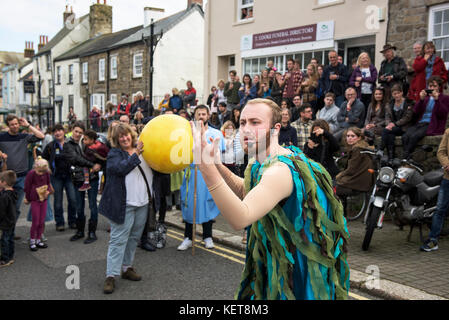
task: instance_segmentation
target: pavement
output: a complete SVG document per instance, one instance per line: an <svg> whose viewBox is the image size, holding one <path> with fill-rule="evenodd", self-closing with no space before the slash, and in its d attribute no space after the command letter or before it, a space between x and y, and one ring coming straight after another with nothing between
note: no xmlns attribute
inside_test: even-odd
<svg viewBox="0 0 449 320"><path fill-rule="evenodd" d="M393 300L449 300L449 275L447 271L449 259L449 237L443 237L439 243L440 250L428 253L419 251L421 243L419 237L419 230L415 228L409 243L406 239L409 231L408 226L401 230L390 221L385 221L383 228L375 230L371 244L370 249L366 252L361 249L365 229L362 217L357 220L348 222L348 227L350 234L350 238L348 246L348 261L350 268L350 282L352 287L379 298ZM213 227L213 237L214 241L231 247L244 253L246 245L242 243L243 231L234 231L220 214L215 220ZM184 225L181 212L176 210L166 212L166 224L184 231ZM197 235L202 236L202 227L197 225ZM423 227L423 235L426 236L429 230Z"/></svg>

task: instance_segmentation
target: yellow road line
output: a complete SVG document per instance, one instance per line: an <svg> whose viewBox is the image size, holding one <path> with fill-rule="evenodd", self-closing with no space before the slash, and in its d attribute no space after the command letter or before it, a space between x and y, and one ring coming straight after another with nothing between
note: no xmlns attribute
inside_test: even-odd
<svg viewBox="0 0 449 320"><path fill-rule="evenodd" d="M234 255L238 257L245 258L246 256L247 255L234 251L230 250L226 248L219 246L218 247L215 243L214 245L215 249L221 250L221 251L229 253ZM172 232L173 234L181 236L184 236L184 234L170 229L166 231L169 233ZM200 242L199 240L196 241Z"/></svg>
<svg viewBox="0 0 449 320"><path fill-rule="evenodd" d="M238 259L231 256L226 255L215 251L210 249L207 249L203 247L196 245L195 246L195 247L201 249L219 256L223 257L227 259L238 263L243 265L246 263L243 261ZM168 236L172 238L176 239L180 241L183 241L183 239L167 233ZM199 239L195 242L200 243Z"/></svg>
<svg viewBox="0 0 449 320"><path fill-rule="evenodd" d="M227 259L238 263L243 265L246 263L243 261L228 255L209 249L199 246L196 244L202 243L204 243L199 240L196 240L196 242L195 247L214 254L223 257ZM175 235L174 234L175 234L183 236L183 234L172 230L168 230L167 235L168 236L174 239L181 241L185 240ZM351 292L349 292L348 296L352 297L357 300L372 300ZM217 248L224 251L229 252L237 256L240 256L245 257L245 256L231 250L229 250L225 248L215 246L215 248Z"/></svg>
<svg viewBox="0 0 449 320"><path fill-rule="evenodd" d="M349 292L348 295L358 300L372 300L365 297L355 294L351 292Z"/></svg>

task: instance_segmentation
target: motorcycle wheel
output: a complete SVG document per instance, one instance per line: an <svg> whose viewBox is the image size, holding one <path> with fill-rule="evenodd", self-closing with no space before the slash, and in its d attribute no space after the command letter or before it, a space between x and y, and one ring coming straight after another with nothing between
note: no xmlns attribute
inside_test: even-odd
<svg viewBox="0 0 449 320"><path fill-rule="evenodd" d="M370 245L371 239L378 222L381 213L381 209L377 207L373 206L371 206L369 215L367 221L365 236L362 245L362 250L367 251Z"/></svg>

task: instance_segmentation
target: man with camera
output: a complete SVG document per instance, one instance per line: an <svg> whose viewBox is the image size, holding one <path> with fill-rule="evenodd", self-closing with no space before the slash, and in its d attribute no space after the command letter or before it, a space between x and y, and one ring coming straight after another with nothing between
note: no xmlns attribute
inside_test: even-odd
<svg viewBox="0 0 449 320"><path fill-rule="evenodd" d="M410 127L403 136L404 159L409 159L412 153L415 149L419 141L426 136L442 135L444 132L449 111L449 97L439 92L440 85L442 84L442 79L437 76L433 76L428 79L428 89L420 91L420 100L415 105L413 111L415 115L417 122L414 126Z"/></svg>
<svg viewBox="0 0 449 320"><path fill-rule="evenodd" d="M378 82L387 89L388 94L390 94L390 90L394 84L399 83L403 88L404 96L407 96L408 89L408 85L406 81L407 73L407 66L403 58L396 56L394 51L397 48L387 43L380 52L384 55L385 59L382 61L381 66L379 73L379 78Z"/></svg>

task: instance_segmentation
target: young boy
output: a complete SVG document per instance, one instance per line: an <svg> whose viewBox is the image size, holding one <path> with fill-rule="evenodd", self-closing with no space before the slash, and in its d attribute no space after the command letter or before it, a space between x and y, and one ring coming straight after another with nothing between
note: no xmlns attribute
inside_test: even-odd
<svg viewBox="0 0 449 320"><path fill-rule="evenodd" d="M98 136L94 130L86 130L83 137L83 143L86 147L84 152L86 159L92 162L101 164L104 169L107 157L109 149L106 145L97 140ZM90 189L89 178L89 169L84 167L84 173L85 181L83 185L78 191L85 191Z"/></svg>
<svg viewBox="0 0 449 320"><path fill-rule="evenodd" d="M8 266L14 263L14 232L16 220L16 204L18 196L13 187L16 182L16 176L15 172L11 170L8 170L0 173L0 229L2 232L1 241L1 245L0 268Z"/></svg>

